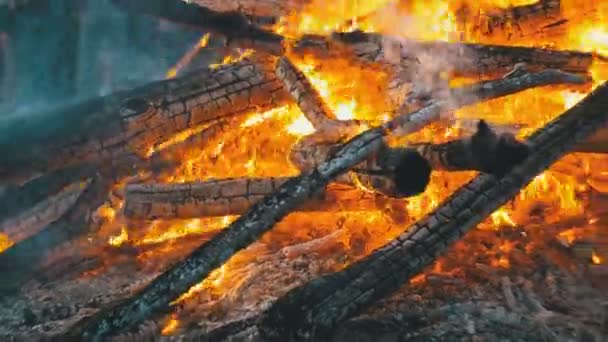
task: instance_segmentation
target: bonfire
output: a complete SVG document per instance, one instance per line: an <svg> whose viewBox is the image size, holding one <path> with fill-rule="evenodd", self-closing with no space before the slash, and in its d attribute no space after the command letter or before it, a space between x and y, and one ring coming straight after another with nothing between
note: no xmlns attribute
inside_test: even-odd
<svg viewBox="0 0 608 342"><path fill-rule="evenodd" d="M608 339L608 276L606 243L608 175L608 25L608 5L600 1L550 0L418 1L216 0L113 0L126 11L163 18L201 31L201 37L167 73L165 80L18 120L10 117L0 123L7 134L0 135L0 295L2 299L0 334L4 340L111 340L382 341L458 340L561 341L600 341ZM218 62L200 69L191 66L211 39L223 41Z"/></svg>

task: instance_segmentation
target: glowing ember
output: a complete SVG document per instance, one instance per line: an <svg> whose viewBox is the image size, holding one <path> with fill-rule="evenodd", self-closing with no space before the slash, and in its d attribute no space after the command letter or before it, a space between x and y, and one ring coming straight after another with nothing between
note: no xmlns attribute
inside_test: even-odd
<svg viewBox="0 0 608 342"><path fill-rule="evenodd" d="M602 263L602 258L597 254L595 250L593 250L591 258L591 261L592 263L597 265Z"/></svg>
<svg viewBox="0 0 608 342"><path fill-rule="evenodd" d="M219 138L185 153L177 170L159 177L162 182L198 181L219 178L252 176L263 177L297 175L299 171L286 160L290 149L299 138L315 133L315 128L293 103L267 111L250 113L247 118L230 128ZM411 223L435 208L453 191L473 177L475 173L433 172L429 186L423 194L404 200L402 205L392 208L401 215L398 219L388 218L384 208L360 213L331 212L322 214L298 214L298 220L285 219L270 233L264 236L262 245L278 249L308 241L313 237L326 236L335 230L339 217L348 219L348 228L338 237L326 240L335 244L342 261L336 261L331 269L340 269L346 264L364 256L393 238ZM314 0L305 10L282 19L276 30L290 37L296 37L308 32L322 33L360 29L407 38L451 41L460 34L456 28L453 3L439 0L423 1L393 1L389 0L325 2ZM542 208L543 219L551 223L585 212L587 185L587 177L601 177L602 168L591 167L591 159L598 159L608 168L607 156L568 155L563 161L574 171L564 172L555 168L536 177L519 195L516 200L493 213L480 227L496 230L526 224L530 211ZM340 59L319 61L309 56L298 58L290 56L295 65L303 72L338 120L354 119L388 121L393 108L387 101L388 75ZM586 93L582 90L549 88L529 90L518 94L473 105L453 113L454 119L471 120L486 119L498 124L521 124L524 128L518 132L518 137L523 138L578 102ZM227 226L235 217L218 217L176 221L155 221L132 229L121 214L122 201L100 207L97 215L107 221L101 232L121 233L115 236L103 235L111 246L145 246L161 244L171 247L155 253L158 259L166 258L164 254L182 250L180 239L174 246L170 243L185 236L193 238L218 231ZM264 254L259 251L243 250L171 304L183 303L200 293L210 293L219 298L229 296L235 285L255 273L255 260ZM569 16L567 31L551 38L550 46L559 49L580 49L608 54L608 31L593 27L575 16ZM455 127L431 126L405 139L405 143L425 141L442 142L461 136L461 131ZM516 258L508 258L515 247L507 242L496 245L486 259L491 266L504 269L516 264ZM481 10L503 8L528 4L535 1L486 0L481 2L466 1L470 6ZM175 136L151 149L150 153L163 149L201 131L203 126ZM547 43L535 38L511 41L499 36L493 44L543 46ZM569 245L581 237L581 229L575 228L560 233L558 237ZM222 62L211 67L232 63L253 54L253 50L244 50L235 55L226 56ZM161 331L165 336L174 332L179 324L178 316L174 314ZM410 285L423 284L428 278L424 273L411 279ZM599 84L600 66L593 66L594 85ZM11 244L7 237L0 235L0 251ZM430 272L443 273L442 264L438 261ZM591 262L598 264L603 261L594 251ZM464 34L465 40L487 42L481 36L473 39ZM570 13L572 4L566 0L565 14ZM179 69L174 67L167 75L173 77ZM456 81L468 83L476 80L463 78ZM430 56L431 62L445 57ZM327 253L322 252L319 258L325 258Z"/></svg>
<svg viewBox="0 0 608 342"><path fill-rule="evenodd" d="M166 73L166 78L170 79L175 77L179 71L189 64L196 55L202 48L206 47L209 41L210 36L209 32L200 39L198 43L191 48L182 58L179 62Z"/></svg>
<svg viewBox="0 0 608 342"><path fill-rule="evenodd" d="M6 234L0 233L0 253L11 247L14 243L14 242L10 240L10 239Z"/></svg>
<svg viewBox="0 0 608 342"><path fill-rule="evenodd" d="M179 325L179 320L176 318L172 316L168 321L166 325L162 328L161 333L163 335L169 335L177 329Z"/></svg>
<svg viewBox="0 0 608 342"><path fill-rule="evenodd" d="M112 236L108 239L108 243L114 247L118 247L128 241L128 233L126 228L122 226L120 234L116 236Z"/></svg>

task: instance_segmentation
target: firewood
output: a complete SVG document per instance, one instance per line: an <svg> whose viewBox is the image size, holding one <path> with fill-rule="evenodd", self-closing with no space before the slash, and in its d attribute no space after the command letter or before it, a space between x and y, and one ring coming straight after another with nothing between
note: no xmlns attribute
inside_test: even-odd
<svg viewBox="0 0 608 342"><path fill-rule="evenodd" d="M352 173L338 177L336 181L353 187L362 186L371 191L361 192L354 189L334 189L316 195L304 203L298 211L326 211L331 210L354 211L365 211L400 203L390 198L400 198L420 193L426 188L431 170L469 171L474 170L487 172L500 175L511 165L517 164L525 158L528 152L527 146L510 139L508 135L496 136L482 120L480 124L481 129L471 138L452 141L444 144L419 144L406 148L394 148L384 147L365 162L356 167ZM239 178L175 184L134 184L126 186L125 216L137 219L160 219L191 218L209 216L241 215L256 202L272 193L290 178L283 178ZM340 144L320 145L315 142L305 148L296 144L291 160L303 171L310 170L330 157ZM496 163L491 159L496 155L502 155L507 163L495 169ZM388 196L380 202L379 195ZM515 160L509 160L504 156L513 156ZM416 161L422 161L419 170Z"/></svg>
<svg viewBox="0 0 608 342"><path fill-rule="evenodd" d="M245 214L241 216L207 243L197 249L189 256L165 272L145 288L123 303L103 311L76 325L63 338L74 338L99 339L141 322L155 312L164 308L172 301L224 263L237 252L251 244L288 214L296 209L309 198L323 189L333 179L361 162L382 147L386 135L399 129L404 133L411 133L422 128L445 110L453 110L480 101L508 95L536 86L574 82L584 82L583 78L553 70L487 82L476 85L453 89L447 99L433 102L418 111L411 113L403 113L381 127L375 128L358 135L344 145L328 160L314 168L286 182L270 195L255 203Z"/></svg>
<svg viewBox="0 0 608 342"><path fill-rule="evenodd" d="M308 35L294 41L267 30L260 29L247 21L237 10L247 12L247 8L267 7L265 2L255 1L244 1L251 6L240 7L236 4L225 5L211 0L201 0L197 2L202 7L177 0L131 1L115 0L134 11L161 17L175 22L193 26L206 31L216 32L227 37L229 46L250 48L281 56L285 51L285 47L291 47L290 52L297 55L312 54L319 58L351 56L367 62L376 62L402 65L413 74L429 70L419 70L415 66L428 56L443 56L444 63L432 63L440 71L452 71L464 75L477 75L491 73L500 73L520 62L525 62L534 70L552 68L578 73L587 73L593 61L593 54L573 51L558 51L549 49L461 43L433 42L422 42L404 39L398 41L393 38L374 33L365 33L358 31L334 34L330 37ZM296 8L307 0L276 1L268 0L273 5L280 3L289 8ZM523 12L534 12L540 8L552 8L552 6L533 7L514 10L519 15ZM396 50L397 61L387 58L396 51L387 51L388 46ZM281 11L279 6L274 9Z"/></svg>
<svg viewBox="0 0 608 342"><path fill-rule="evenodd" d="M72 206L80 195L84 188L88 185L87 182L78 182L67 186L56 194L52 195L16 216L0 221L0 231L8 236L12 242L17 243L38 233L43 228L60 217L66 211Z"/></svg>
<svg viewBox="0 0 608 342"><path fill-rule="evenodd" d="M0 195L0 222L6 219L16 216L40 202L54 195L72 183L89 178L93 175L94 169L87 165L82 166L70 167L44 174L22 185L8 185Z"/></svg>
<svg viewBox="0 0 608 342"><path fill-rule="evenodd" d="M267 63L256 63L248 60L214 69L204 69L173 79L156 82L131 90L116 93L42 115L2 116L0 124L3 129L0 135L0 184L26 178L37 173L44 173L75 164L91 163L103 165L126 156L146 156L150 149L180 132L221 118L225 118L255 110L270 109L288 99L272 71L264 69Z"/></svg>
<svg viewBox="0 0 608 342"><path fill-rule="evenodd" d="M273 193L280 186L290 179L289 177L278 178L239 178L176 184L131 184L126 187L126 193L124 213L128 218L149 220L154 219L196 218L210 216L242 215L257 202L266 196ZM365 193L355 189L334 186L327 191L315 195L296 210L301 211L324 211L331 210L354 211L363 211L374 210L383 205L399 203L399 201L381 198L376 194Z"/></svg>
<svg viewBox="0 0 608 342"><path fill-rule="evenodd" d="M528 140L533 152L525 161L501 178L483 174L478 176L455 193L437 209L418 222L395 240L374 252L369 256L337 273L322 277L291 291L279 300L268 310L260 328L266 340L280 340L323 339L341 322L367 307L370 303L390 294L398 289L413 276L419 273L449 246L486 217L518 193L520 189L578 143L589 137L598 127L608 122L608 83L605 83L577 105L532 135Z"/></svg>
<svg viewBox="0 0 608 342"><path fill-rule="evenodd" d="M466 4L455 10L457 24L460 32L466 32L470 35L483 36L491 36L495 34L499 34L509 37L514 34L524 35L524 27L532 26L536 28L542 27L548 25L557 21L561 14L561 0L540 0L535 3L505 8L484 9L474 12L470 5Z"/></svg>
<svg viewBox="0 0 608 342"><path fill-rule="evenodd" d="M392 60L391 55L395 55L399 61L392 61L404 65L413 65L420 64L422 68L429 68L423 61L431 56L442 56L441 63L435 60L433 68L443 71L451 71L457 74L471 76L504 72L518 63L524 63L532 70L553 68L575 73L587 73L593 61L593 54L575 51L563 51L539 48L465 43L454 43L435 41L426 42L407 39L398 39L378 34L355 32L333 34L326 46L333 47L331 43L337 43L350 50L360 58L371 61ZM303 47L303 51L318 54L323 51L316 44L314 49Z"/></svg>
<svg viewBox="0 0 608 342"><path fill-rule="evenodd" d="M270 31L262 29L251 23L246 16L247 7L240 7L241 2L232 2L228 3L218 2L204 3L205 7L179 0L111 0L116 4L129 11L158 17L185 25L192 26L199 29L226 37L228 40L227 44L244 48L253 48L257 50L279 55L283 53L283 37ZM269 4L262 4L262 6L272 5L273 1L265 1ZM253 6L261 3L257 1L252 1ZM276 10L277 6L269 8ZM278 5L281 1L274 1Z"/></svg>
<svg viewBox="0 0 608 342"><path fill-rule="evenodd" d="M35 272L40 261L47 256L52 248L84 233L89 227L90 212L94 210L102 204L110 187L110 183L98 174L80 195L75 204L58 219L47 226L38 233L14 245L0 254L0 271L3 275L3 280L0 284L0 298L18 290L24 283L30 279Z"/></svg>
<svg viewBox="0 0 608 342"><path fill-rule="evenodd" d="M351 121L337 121L335 115L331 110L324 102L321 97L304 74L286 57L280 57L277 63L276 70L277 77L283 84L285 89L292 97L306 117L317 130L323 129L327 134L331 134L337 136L346 135L353 132L350 128L356 128L356 123Z"/></svg>

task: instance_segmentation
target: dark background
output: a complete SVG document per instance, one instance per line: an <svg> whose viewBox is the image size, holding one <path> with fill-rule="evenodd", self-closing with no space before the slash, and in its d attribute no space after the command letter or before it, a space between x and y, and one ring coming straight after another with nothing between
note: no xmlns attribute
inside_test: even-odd
<svg viewBox="0 0 608 342"><path fill-rule="evenodd" d="M159 19L125 12L115 6L108 0L0 0L0 115L13 112L43 109L47 107L110 93L117 90L133 87L150 81L164 78L166 71L200 38L201 33L175 25Z"/></svg>

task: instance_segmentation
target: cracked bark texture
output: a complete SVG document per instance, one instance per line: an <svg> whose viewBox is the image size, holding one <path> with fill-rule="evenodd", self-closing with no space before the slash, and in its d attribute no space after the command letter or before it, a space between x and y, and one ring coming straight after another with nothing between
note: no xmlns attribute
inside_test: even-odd
<svg viewBox="0 0 608 342"><path fill-rule="evenodd" d="M18 290L24 283L30 279L37 269L38 264L49 254L52 249L67 241L84 233L89 227L90 213L101 205L105 200L111 184L99 175L95 175L72 206L56 220L45 227L38 233L14 245L0 254L0 271L3 275L3 280L0 284L0 298Z"/></svg>
<svg viewBox="0 0 608 342"><path fill-rule="evenodd" d="M513 34L508 31L516 31L521 26L530 25L536 28L549 24L557 19L561 16L561 0L540 0L535 3L524 5L505 8L485 9L483 11L478 9L473 9L467 4L463 5L455 11L457 23L461 32L466 32L470 34L480 33L484 36L495 32L508 33ZM477 12L472 11L477 10Z"/></svg>
<svg viewBox="0 0 608 342"><path fill-rule="evenodd" d="M587 73L593 61L593 54L575 51L565 51L537 48L466 43L456 43L433 41L427 42L396 38L373 33L366 33L358 31L344 33L334 33L330 37L306 36L294 44L294 53L309 53L321 58L333 57L351 53L361 60L399 65L405 69L406 76L410 79L415 79L416 73L434 71L450 71L460 75L477 76L481 74L488 74L503 73L518 63L524 63L532 70L552 68L574 73Z"/></svg>
<svg viewBox="0 0 608 342"><path fill-rule="evenodd" d="M358 126L356 121L338 121L332 110L326 105L318 92L304 74L286 57L282 57L278 59L275 70L277 77L283 84L285 90L289 93L305 116L317 130L323 130L326 135L331 135L337 137L343 136L354 133Z"/></svg>
<svg viewBox="0 0 608 342"><path fill-rule="evenodd" d="M273 341L323 339L330 336L335 327L373 302L392 293L434 261L437 256L516 194L523 187L578 143L585 140L601 126L608 122L608 83L604 83L577 105L533 134L528 140L533 152L526 161L512 169L506 176L499 178L484 174L478 176L452 195L437 209L409 228L399 237L362 260L337 273L322 277L291 291L276 302L266 313L260 327L265 340Z"/></svg>
<svg viewBox="0 0 608 342"><path fill-rule="evenodd" d="M224 36L227 40L227 45L244 48L251 48L277 55L283 54L284 50L282 45L283 37L271 31L263 29L257 26L257 22L276 21L276 15L280 14L281 8L290 5L297 5L298 1L294 0L284 1L263 0L245 1L212 1L195 4L178 0L113 0L111 1L124 9L140 14L144 14L162 18L177 23L201 29L207 32Z"/></svg>
<svg viewBox="0 0 608 342"><path fill-rule="evenodd" d="M0 222L6 219L17 216L22 212L56 194L70 184L91 177L94 172L94 168L86 165L82 166L69 167L52 172L47 173L33 179L23 184L17 185L10 185L5 188L0 195Z"/></svg>
<svg viewBox="0 0 608 342"><path fill-rule="evenodd" d="M239 178L177 184L133 184L126 187L124 212L127 217L133 219L175 219L196 218L212 216L240 215L244 213L256 203L275 191L281 185L291 178L285 177L275 178ZM349 211L368 211L380 209L384 206L402 203L397 200L392 200L344 186L330 186L326 191L318 193L302 204L297 210L310 212L334 210Z"/></svg>
<svg viewBox="0 0 608 342"><path fill-rule="evenodd" d="M87 185L88 181L84 182L78 182L67 186L63 189L15 216L4 220L0 222L0 231L8 236L12 242L17 243L40 232L40 230L52 222L56 220L74 204L84 189Z"/></svg>
<svg viewBox="0 0 608 342"><path fill-rule="evenodd" d="M245 213L206 243L192 252L189 256L166 271L153 281L148 286L117 306L104 310L72 327L68 333L57 338L99 340L143 321L155 312L164 309L173 300L206 277L215 269L219 267L239 251L249 246L278 222L324 188L332 180L364 160L383 146L385 134L403 126L410 133L423 127L443 110L452 110L475 102L508 95L536 86L566 82L585 82L581 78L556 71L526 75L490 82L484 82L480 85L453 89L452 96L447 100L436 102L413 113L404 113L383 126L369 130L356 136L345 144L328 160L311 170L306 171L284 183L276 191L257 202Z"/></svg>
<svg viewBox="0 0 608 342"><path fill-rule="evenodd" d="M0 135L0 179L4 182L22 178L29 178L33 174L47 172L70 165L85 163L103 164L127 156L132 157L145 156L151 148L180 132L221 118L225 118L255 110L271 109L289 99L271 70L272 63L247 60L215 69L203 69L175 79L156 82L128 91L120 92L87 101L77 105L43 114L14 117L3 117L0 122L3 129Z"/></svg>

